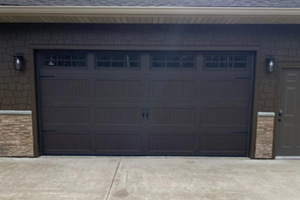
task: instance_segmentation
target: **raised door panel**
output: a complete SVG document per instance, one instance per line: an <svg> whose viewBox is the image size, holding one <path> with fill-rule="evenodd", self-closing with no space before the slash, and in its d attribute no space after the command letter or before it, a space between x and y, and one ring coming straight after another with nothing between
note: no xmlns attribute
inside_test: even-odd
<svg viewBox="0 0 300 200"><path fill-rule="evenodd" d="M138 107L133 107L129 106L119 107L108 106L106 107L97 107L95 110L95 124L98 125L141 125L142 123L142 109Z"/></svg>
<svg viewBox="0 0 300 200"><path fill-rule="evenodd" d="M95 80L95 98L109 99L113 100L114 99L127 99L138 98L142 98L142 81L140 80L124 80L121 79L117 80Z"/></svg>
<svg viewBox="0 0 300 200"><path fill-rule="evenodd" d="M87 97L89 96L89 80L85 79L66 79L48 78L43 78L40 82L40 87L42 88L41 92L41 96L46 99L50 97L60 98L63 97L70 97L74 98Z"/></svg>
<svg viewBox="0 0 300 200"><path fill-rule="evenodd" d="M115 153L123 154L134 153L140 154L141 153L143 148L142 144L142 140L143 136L139 133L135 133L135 131L126 132L114 131L107 131L98 134L94 134L92 142L92 146L95 151L95 152L108 154Z"/></svg>
<svg viewBox="0 0 300 200"><path fill-rule="evenodd" d="M43 132L43 145L44 153L47 154L76 154L80 153L83 154L87 154L91 153L90 143L91 141L90 133L86 132L70 131L72 130L64 131L52 131L51 130Z"/></svg>
<svg viewBox="0 0 300 200"><path fill-rule="evenodd" d="M196 113L194 108L190 108L170 107L150 107L149 110L149 125L152 126L195 126L196 120Z"/></svg>
<svg viewBox="0 0 300 200"><path fill-rule="evenodd" d="M71 126L78 125L89 125L90 123L90 109L89 107L79 106L65 106L67 105L61 106L57 106L53 105L51 106L44 106L42 109L42 120L43 118L42 124L45 125L58 125L69 126L71 129Z"/></svg>
<svg viewBox="0 0 300 200"><path fill-rule="evenodd" d="M228 133L221 131L223 132L204 132L199 135L198 146L199 144L199 153L202 155L234 155L241 156L246 154L247 150L247 135L243 134L233 133Z"/></svg>
<svg viewBox="0 0 300 200"><path fill-rule="evenodd" d="M249 114L248 112L248 108L222 108L214 107L212 108L202 108L200 113L201 115L201 126L208 126L221 127L226 126L237 127L247 127L248 123Z"/></svg>
<svg viewBox="0 0 300 200"><path fill-rule="evenodd" d="M249 101L250 99L250 92L251 84L250 80L235 80L237 79L229 80L223 80L217 79L219 80L204 80L201 82L201 86L199 87L200 97L203 99L217 99L221 100L230 99L231 101L238 100L244 100Z"/></svg>
<svg viewBox="0 0 300 200"><path fill-rule="evenodd" d="M190 132L180 132L176 131L172 132L168 131L170 132L157 132L150 134L149 139L149 152L152 153L191 153L195 151L195 137L194 133Z"/></svg>
<svg viewBox="0 0 300 200"><path fill-rule="evenodd" d="M150 83L150 92L149 97L152 99L169 99L169 101L171 101L181 99L192 99L196 98L196 82L193 80L151 80Z"/></svg>

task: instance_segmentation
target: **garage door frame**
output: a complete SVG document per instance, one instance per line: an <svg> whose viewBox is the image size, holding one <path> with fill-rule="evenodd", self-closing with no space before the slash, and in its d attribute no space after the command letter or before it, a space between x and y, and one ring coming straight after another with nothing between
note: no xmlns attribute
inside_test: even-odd
<svg viewBox="0 0 300 200"><path fill-rule="evenodd" d="M40 112L39 114L38 81L38 69L37 64L35 58L36 52L43 50L47 50L51 51L56 50L84 50L82 51L91 50L99 50L103 51L107 50L134 51L138 50L149 51L161 50L172 51L176 50L193 51L225 51L250 51L254 52L255 59L253 69L253 85L252 106L250 107L252 115L250 124L250 128L251 132L248 137L251 137L247 156L254 158L255 143L256 135L256 127L257 121L256 114L258 111L259 85L259 79L261 70L256 70L264 64L260 62L261 58L261 50L260 46L247 46L243 47L239 46L175 46L177 47L171 46L95 46L77 45L79 46L71 45L50 45L45 47L44 45L34 45L30 47L31 51L30 59L28 61L28 66L34 66L34 70L31 70L31 76L33 81L31 81L31 85L34 89L32 92L32 97L33 125L34 147L35 156L41 155L41 142L39 120Z"/></svg>

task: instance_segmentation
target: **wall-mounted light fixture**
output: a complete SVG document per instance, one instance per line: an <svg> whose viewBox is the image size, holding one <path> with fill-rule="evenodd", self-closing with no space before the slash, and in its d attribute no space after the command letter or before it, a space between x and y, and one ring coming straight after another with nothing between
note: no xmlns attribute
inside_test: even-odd
<svg viewBox="0 0 300 200"><path fill-rule="evenodd" d="M276 59L273 57L271 56L267 58L266 63L266 71L269 73L271 73L275 71L275 65Z"/></svg>
<svg viewBox="0 0 300 200"><path fill-rule="evenodd" d="M23 54L19 53L16 53L14 56L14 66L15 70L20 71L24 69L24 59Z"/></svg>

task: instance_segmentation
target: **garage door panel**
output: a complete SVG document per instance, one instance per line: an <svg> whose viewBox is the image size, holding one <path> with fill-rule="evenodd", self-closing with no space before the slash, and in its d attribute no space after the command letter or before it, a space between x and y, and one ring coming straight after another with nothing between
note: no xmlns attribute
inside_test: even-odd
<svg viewBox="0 0 300 200"><path fill-rule="evenodd" d="M133 153L138 153L142 152L142 135L140 134L129 133L127 132L121 134L119 133L111 132L108 132L100 134L95 134L93 137L92 144L93 148L96 152L107 153Z"/></svg>
<svg viewBox="0 0 300 200"><path fill-rule="evenodd" d="M70 106L66 107L62 106L48 106L42 108L42 124L45 125L74 125L86 125L90 124L90 107L86 107L82 106L83 107L75 106Z"/></svg>
<svg viewBox="0 0 300 200"><path fill-rule="evenodd" d="M243 126L243 125L247 126L249 117L249 112L248 108L202 108L200 112L201 118L201 125L204 126Z"/></svg>
<svg viewBox="0 0 300 200"><path fill-rule="evenodd" d="M70 131L65 132L59 131L55 132L47 132L43 134L43 143L44 153L55 153L53 154L60 153L58 154L65 153L70 153L75 152L88 153L91 151L90 144L90 134L88 133L78 133Z"/></svg>
<svg viewBox="0 0 300 200"><path fill-rule="evenodd" d="M202 82L198 90L200 94L200 97L204 99L231 99L229 100L244 99L248 101L249 101L250 93L250 81L225 80L206 80Z"/></svg>
<svg viewBox="0 0 300 200"><path fill-rule="evenodd" d="M41 92L41 96L44 98L53 97L59 98L60 97L70 97L75 98L85 97L89 96L89 80L85 79L70 80L62 79L42 79L40 83L42 88Z"/></svg>
<svg viewBox="0 0 300 200"><path fill-rule="evenodd" d="M149 125L152 126L162 126L166 125L179 126L195 126L196 118L196 112L195 108L189 108L169 107L151 107L153 108L149 108Z"/></svg>
<svg viewBox="0 0 300 200"><path fill-rule="evenodd" d="M229 153L239 155L243 155L246 153L247 134L226 134L218 132L211 133L211 131L208 135L208 133L201 133L199 136L199 151L200 153L209 155L214 152L214 153L218 154ZM240 132L241 133L244 131Z"/></svg>
<svg viewBox="0 0 300 200"><path fill-rule="evenodd" d="M77 57L76 51L54 51L49 53L41 52L37 54L39 71L39 89L40 111L43 146L43 154L77 154L122 155L246 155L250 120L251 84L251 62L243 61L235 60L235 52L220 56L221 52L209 52L209 57L205 56L207 52L148 52L94 51L78 52L86 56ZM254 57L249 53L236 53L248 56L248 61ZM73 63L73 52L76 59ZM133 64L129 60L134 58Z"/></svg>
<svg viewBox="0 0 300 200"><path fill-rule="evenodd" d="M95 123L98 125L140 125L142 122L142 108L136 107L114 107L109 106L105 107L96 107L95 112Z"/></svg>
<svg viewBox="0 0 300 200"><path fill-rule="evenodd" d="M187 132L180 132L182 133L174 132L157 132L154 134L150 134L149 137L149 151L155 153L161 153L176 152L189 153L194 152L195 148L195 137L193 133Z"/></svg>
<svg viewBox="0 0 300 200"><path fill-rule="evenodd" d="M202 108L228 108L239 109L248 108L249 106L249 100L246 101L241 99L239 100L221 99L201 99L201 102L198 102L198 105Z"/></svg>
<svg viewBox="0 0 300 200"><path fill-rule="evenodd" d="M150 88L150 95L149 93L150 98L157 99L195 99L196 97L196 81L192 80L150 80L149 86Z"/></svg>
<svg viewBox="0 0 300 200"><path fill-rule="evenodd" d="M94 93L96 98L111 98L109 99L118 98L142 98L143 95L142 90L142 81L140 80L95 80L95 91Z"/></svg>

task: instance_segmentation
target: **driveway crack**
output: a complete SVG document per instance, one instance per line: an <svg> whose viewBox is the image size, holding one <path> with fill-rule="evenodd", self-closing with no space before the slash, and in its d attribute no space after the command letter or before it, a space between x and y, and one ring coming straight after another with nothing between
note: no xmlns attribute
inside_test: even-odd
<svg viewBox="0 0 300 200"><path fill-rule="evenodd" d="M106 200L108 200L109 197L112 189L113 183L114 185L115 178L119 168L121 160L121 158L120 158L117 166L112 180L109 190L105 199Z"/></svg>

